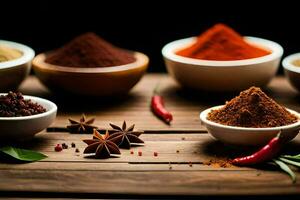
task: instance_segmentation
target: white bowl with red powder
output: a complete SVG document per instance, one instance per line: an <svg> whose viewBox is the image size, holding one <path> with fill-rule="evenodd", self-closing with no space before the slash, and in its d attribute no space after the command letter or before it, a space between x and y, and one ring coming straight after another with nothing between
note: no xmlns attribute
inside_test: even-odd
<svg viewBox="0 0 300 200"><path fill-rule="evenodd" d="M247 42L253 45L272 52L267 55L255 58L241 60L225 61L203 60L181 56L176 54L176 52L189 46L196 42L196 37L189 38L178 40L172 42L163 47L162 52L168 72L180 85L190 88L208 91L240 91L254 85L260 87L266 86L275 75L278 69L281 57L283 53L283 48L278 43L268 40L255 37L243 37Z"/></svg>
<svg viewBox="0 0 300 200"><path fill-rule="evenodd" d="M26 116L12 117L0 117L0 137L1 141L10 141L12 140L23 141L31 139L34 135L40 132L45 129L55 121L57 110L57 106L52 102L48 100L42 98L31 96L24 95L24 99L26 100L30 99L34 103L36 103L40 105L47 110L43 113ZM6 95L6 93L0 93L0 95Z"/></svg>
<svg viewBox="0 0 300 200"><path fill-rule="evenodd" d="M300 128L300 120L295 123L283 126L274 127L268 128L254 128L231 126L225 125L211 121L207 119L208 114L213 110L221 109L224 105L216 106L205 110L200 113L200 119L202 123L206 126L207 130L213 137L222 142L227 144L239 146L261 146L266 144L281 131L282 137L287 141L289 141L296 137L299 132ZM298 112L288 109L287 110L291 113L298 117L300 119L300 115Z"/></svg>

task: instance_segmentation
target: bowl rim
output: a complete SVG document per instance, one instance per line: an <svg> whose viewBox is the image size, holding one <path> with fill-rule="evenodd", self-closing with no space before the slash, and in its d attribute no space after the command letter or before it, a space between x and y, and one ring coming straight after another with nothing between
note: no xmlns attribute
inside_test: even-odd
<svg viewBox="0 0 300 200"><path fill-rule="evenodd" d="M274 127L258 128L246 127L242 127L225 125L211 121L207 119L207 115L210 111L214 109L218 109L223 107L226 105L218 105L204 110L204 111L201 112L199 116L201 121L205 124L209 124L208 125L220 128L234 130L245 131L249 132L250 131L255 133L256 132L262 132L277 131L294 128L299 127L300 129L300 114L297 112L293 110L286 108L289 112L297 116L298 117L298 121L292 124L282 126Z"/></svg>
<svg viewBox="0 0 300 200"><path fill-rule="evenodd" d="M24 97L24 99L29 99L43 106L47 104L48 106L49 104L50 109L43 113L28 116L12 117L0 117L0 121L12 121L25 120L29 120L38 118L42 118L46 116L52 115L53 113L57 112L57 105L49 100L38 97L27 95L23 95ZM5 95L8 93L0 93L0 95Z"/></svg>
<svg viewBox="0 0 300 200"><path fill-rule="evenodd" d="M126 71L132 69L141 68L148 64L149 60L148 56L140 52L133 52L134 56L137 59L133 62L128 64L117 66L106 67L86 68L72 67L55 65L47 63L45 61L48 52L39 54L33 59L32 65L33 63L33 68L38 68L46 70L57 71L61 72L78 73L104 73L115 72Z"/></svg>
<svg viewBox="0 0 300 200"><path fill-rule="evenodd" d="M6 69L21 65L22 65L30 61L34 58L35 54L34 50L28 46L15 42L3 40L0 40L0 44L2 44L11 48L21 51L23 54L22 56L16 59L10 60L11 61L0 62L0 70L2 69Z"/></svg>
<svg viewBox="0 0 300 200"><path fill-rule="evenodd" d="M205 66L214 67L235 67L239 66L257 64L271 61L281 57L284 51L281 45L273 41L261 38L249 36L245 36L244 39L248 42L257 46L267 49L271 51L271 53L267 55L255 58L241 60L227 61L204 60L186 57L178 55L174 52L188 46L195 41L197 37L192 37L176 40L167 44L163 47L161 52L164 57L173 61L185 64Z"/></svg>
<svg viewBox="0 0 300 200"><path fill-rule="evenodd" d="M292 64L292 60L293 61L297 59L300 59L300 53L296 53L292 54L286 57L282 60L282 65L284 69L298 73L300 73L300 67L298 66L294 66L296 65Z"/></svg>

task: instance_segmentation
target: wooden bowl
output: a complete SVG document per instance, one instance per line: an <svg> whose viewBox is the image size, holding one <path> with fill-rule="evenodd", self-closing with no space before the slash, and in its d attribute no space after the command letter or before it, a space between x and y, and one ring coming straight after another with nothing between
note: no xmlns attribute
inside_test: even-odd
<svg viewBox="0 0 300 200"><path fill-rule="evenodd" d="M59 66L50 64L45 62L48 53L43 53L38 55L34 58L32 63L34 71L39 80L52 91L56 92L71 93L69 94L92 96L103 96L120 95L128 93L131 88L139 81L145 72L148 66L149 60L147 56L138 52L134 52L134 55L137 61L125 65L109 67L95 68L83 68Z"/></svg>

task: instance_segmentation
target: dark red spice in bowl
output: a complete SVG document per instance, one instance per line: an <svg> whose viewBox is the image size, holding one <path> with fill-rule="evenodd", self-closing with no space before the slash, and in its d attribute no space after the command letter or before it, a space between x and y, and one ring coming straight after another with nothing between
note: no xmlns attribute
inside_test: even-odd
<svg viewBox="0 0 300 200"><path fill-rule="evenodd" d="M24 98L21 92L10 92L6 95L0 95L0 117L14 117L27 116L34 115L46 112L46 109L42 106L37 103L32 102L30 99L26 100Z"/></svg>
<svg viewBox="0 0 300 200"><path fill-rule="evenodd" d="M75 38L71 41L65 45L58 49L48 54L48 55L45 61L50 64L62 66L82 68L110 67L114 66L118 66L127 64L132 63L136 60L133 53L129 51L115 46L106 41L94 33L85 33Z"/></svg>

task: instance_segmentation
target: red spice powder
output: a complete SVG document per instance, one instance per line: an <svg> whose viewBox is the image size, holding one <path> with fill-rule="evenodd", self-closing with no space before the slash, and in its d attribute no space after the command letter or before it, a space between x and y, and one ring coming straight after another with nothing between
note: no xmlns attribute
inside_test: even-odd
<svg viewBox="0 0 300 200"><path fill-rule="evenodd" d="M199 59L208 60L226 61L247 59L259 57L264 56L270 54L270 51L257 47L246 42L242 36L231 28L223 24L217 24L197 37L197 41L190 46L177 52L177 54L181 56Z"/></svg>
<svg viewBox="0 0 300 200"><path fill-rule="evenodd" d="M77 67L81 68L84 67L89 68L118 66L128 64L133 62L136 60L132 52L119 48L109 43L97 35L93 33L86 33L79 36L74 39L62 47L56 50L48 55L45 61L48 63L55 65L73 67Z"/></svg>
<svg viewBox="0 0 300 200"><path fill-rule="evenodd" d="M208 114L207 119L212 121L226 125L244 127L252 127L259 128L272 127L276 127L291 124L297 122L298 118L292 114L265 94L260 88L252 87L249 89L241 92L240 95L227 102L225 106L217 110L213 110Z"/></svg>

